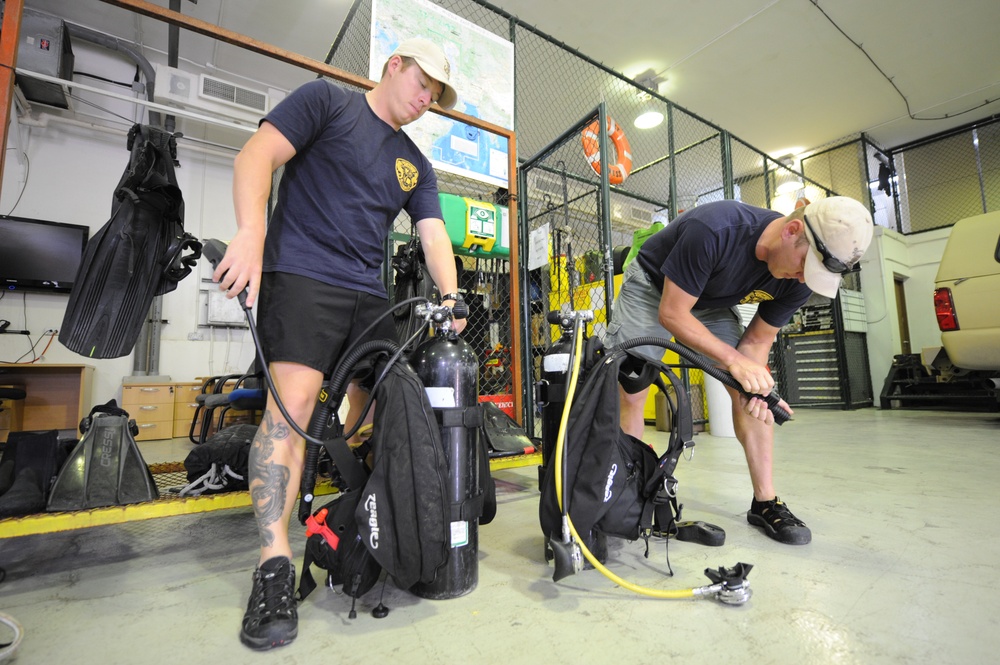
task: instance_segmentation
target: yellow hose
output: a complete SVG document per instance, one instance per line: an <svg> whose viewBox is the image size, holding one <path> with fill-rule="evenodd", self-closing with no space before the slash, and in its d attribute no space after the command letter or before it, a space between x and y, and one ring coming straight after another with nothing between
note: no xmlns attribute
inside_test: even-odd
<svg viewBox="0 0 1000 665"><path fill-rule="evenodd" d="M562 457L567 431L568 419L577 384L582 354L582 320L577 316L574 326L574 358L559 427L554 455L556 496L560 511L563 511ZM685 599L697 597L700 589L691 588L676 590L668 590L645 587L629 582L618 576L602 565L587 547L575 528L567 511L566 517L570 533L576 541L584 556L597 570L614 583L638 594L661 599Z"/></svg>
<svg viewBox="0 0 1000 665"><path fill-rule="evenodd" d="M574 321L574 360L566 393L563 410L561 416L554 456L555 474L555 487L557 500L560 511L563 511L562 471L562 456L570 409L575 392L578 379L582 353L582 337L580 333L583 323L578 316Z"/></svg>

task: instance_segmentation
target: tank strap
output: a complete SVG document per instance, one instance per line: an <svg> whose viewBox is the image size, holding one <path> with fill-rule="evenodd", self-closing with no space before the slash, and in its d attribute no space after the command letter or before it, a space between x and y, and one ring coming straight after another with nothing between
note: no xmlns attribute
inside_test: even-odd
<svg viewBox="0 0 1000 665"><path fill-rule="evenodd" d="M477 404L473 406L434 408L435 415L438 420L441 427L479 428L483 426L485 421L484 416L484 410L481 404Z"/></svg>
<svg viewBox="0 0 1000 665"><path fill-rule="evenodd" d="M483 514L484 495L481 491L478 495L468 498L460 503L454 503L450 505L450 522L463 521L473 521L479 518Z"/></svg>
<svg viewBox="0 0 1000 665"><path fill-rule="evenodd" d="M541 381L536 384L536 391L537 401L543 404L547 404L551 402L565 402L567 392L565 384L556 384L545 381Z"/></svg>

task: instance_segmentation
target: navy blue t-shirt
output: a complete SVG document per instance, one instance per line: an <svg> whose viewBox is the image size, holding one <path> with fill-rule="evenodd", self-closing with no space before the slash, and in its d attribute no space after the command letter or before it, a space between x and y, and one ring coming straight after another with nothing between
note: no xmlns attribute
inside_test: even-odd
<svg viewBox="0 0 1000 665"><path fill-rule="evenodd" d="M297 88L265 117L294 145L297 154L287 163L278 188L278 202L268 227L263 260L264 272L288 272L312 278L328 284L386 296L379 269L384 257L384 243L395 219L404 208L414 221L442 216L433 167L409 137L377 117L362 93L349 91L320 78Z"/></svg>
<svg viewBox="0 0 1000 665"><path fill-rule="evenodd" d="M695 308L721 308L744 304L759 303L758 313L765 322L777 328L785 325L793 313L812 295L807 286L793 279L778 279L772 276L765 262L755 257L756 245L767 224L783 215L775 211L756 207L732 200L725 200L700 205L682 214L643 244L636 259L657 287L662 289L663 277L668 277L687 293L699 297Z"/></svg>

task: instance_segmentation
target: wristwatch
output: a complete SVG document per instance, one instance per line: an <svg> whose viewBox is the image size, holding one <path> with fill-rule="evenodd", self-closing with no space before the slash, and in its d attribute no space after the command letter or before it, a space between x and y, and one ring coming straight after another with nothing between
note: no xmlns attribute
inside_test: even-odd
<svg viewBox="0 0 1000 665"><path fill-rule="evenodd" d="M454 319L466 319L469 314L469 309L461 294L456 292L441 295L441 301L442 303L447 300L452 300L456 303L452 308L452 315Z"/></svg>

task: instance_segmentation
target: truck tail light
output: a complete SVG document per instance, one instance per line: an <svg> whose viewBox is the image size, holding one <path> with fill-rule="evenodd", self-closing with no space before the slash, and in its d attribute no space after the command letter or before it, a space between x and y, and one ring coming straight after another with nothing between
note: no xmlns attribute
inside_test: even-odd
<svg viewBox="0 0 1000 665"><path fill-rule="evenodd" d="M958 330L959 326L950 288L937 288L934 293L934 301L935 311L940 331L951 331Z"/></svg>

